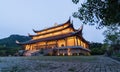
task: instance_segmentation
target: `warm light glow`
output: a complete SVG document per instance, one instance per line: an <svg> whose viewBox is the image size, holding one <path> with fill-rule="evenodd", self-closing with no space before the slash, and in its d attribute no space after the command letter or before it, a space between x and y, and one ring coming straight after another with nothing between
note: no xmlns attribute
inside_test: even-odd
<svg viewBox="0 0 120 72"><path fill-rule="evenodd" d="M46 45L46 42L40 42L35 45Z"/></svg>
<svg viewBox="0 0 120 72"><path fill-rule="evenodd" d="M56 41L51 41L47 42L48 46L50 44L56 44Z"/></svg>
<svg viewBox="0 0 120 72"><path fill-rule="evenodd" d="M50 37L60 35L72 32L70 30L72 29L68 28L67 29L57 32L50 33L43 35L33 37L33 41L34 40L42 38Z"/></svg>
<svg viewBox="0 0 120 72"><path fill-rule="evenodd" d="M29 50L29 48L27 44L25 47L25 50Z"/></svg>
<svg viewBox="0 0 120 72"><path fill-rule="evenodd" d="M81 42L81 46L85 48L84 42L82 40Z"/></svg>
<svg viewBox="0 0 120 72"><path fill-rule="evenodd" d="M66 39L59 40L58 39L57 43L56 43L56 41L49 41L47 43L48 47L52 48L56 47L56 44L58 45L57 46L59 47L66 46L66 43L67 43L67 46L77 46L77 41L75 36L71 37L65 38L67 39L65 40ZM33 50L44 47L46 46L46 42L40 42L36 44L26 45L26 48L24 49L29 50ZM78 38L78 45L83 47L86 48L87 48L88 45L82 41ZM53 34L48 34L46 36L48 35L49 36ZM44 37L43 35L42 37ZM66 42L64 41L68 41ZM59 31L59 33L60 33L60 32ZM49 46L50 45L52 46Z"/></svg>
<svg viewBox="0 0 120 72"><path fill-rule="evenodd" d="M70 48L68 48L68 55L71 55Z"/></svg>
<svg viewBox="0 0 120 72"><path fill-rule="evenodd" d="M63 52L63 57L65 55Z"/></svg>
<svg viewBox="0 0 120 72"><path fill-rule="evenodd" d="M68 26L70 24L64 24L66 25L55 28L50 29L40 32L36 33L38 34L41 34L48 33L53 31L62 29Z"/></svg>
<svg viewBox="0 0 120 72"><path fill-rule="evenodd" d="M75 43L74 37L68 37L67 41L67 45L70 46L76 46L74 45Z"/></svg>
<svg viewBox="0 0 120 72"><path fill-rule="evenodd" d="M79 55L81 53L85 53L85 51L80 48L67 48L71 46L73 47L74 45L74 47L77 46L82 46L84 48L88 48L88 44L81 39L82 38L76 35L74 35L72 36L63 38L63 39L52 40L52 39L49 41L35 42L37 43L29 44L25 45L25 50L36 50L43 49L47 48L49 50L48 53L54 54L52 51L53 50L55 49L56 53L54 53L58 55L63 55L63 56L67 54L68 55L74 55L72 54ZM63 29L69 25L70 24L65 24L65 25L58 27L50 29L45 30L37 33L37 36L33 36L33 38L31 39L36 40L41 39L49 37L53 37L55 36L67 34L75 31L74 30L74 29L70 27L65 29ZM57 47L58 49L58 50L56 49ZM55 31L58 30L60 31Z"/></svg>
<svg viewBox="0 0 120 72"><path fill-rule="evenodd" d="M58 52L58 57L60 55Z"/></svg>
<svg viewBox="0 0 120 72"><path fill-rule="evenodd" d="M68 28L64 30L62 30L62 33L65 33L74 32L70 30L72 29Z"/></svg>
<svg viewBox="0 0 120 72"><path fill-rule="evenodd" d="M59 47L65 46L65 40L63 39L64 40L59 40L57 41L58 47Z"/></svg>

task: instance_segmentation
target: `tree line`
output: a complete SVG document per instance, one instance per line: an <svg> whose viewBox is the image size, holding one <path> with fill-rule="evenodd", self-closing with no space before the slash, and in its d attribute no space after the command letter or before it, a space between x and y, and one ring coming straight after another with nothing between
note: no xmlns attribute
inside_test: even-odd
<svg viewBox="0 0 120 72"><path fill-rule="evenodd" d="M78 10L78 11L73 13L73 17L77 18L83 22L83 24L91 25L96 26L97 29L102 29L104 26L106 29L103 34L105 37L104 44L107 49L106 50L108 51L106 51L109 55L120 54L120 0L86 0L85 2L81 4L81 6ZM80 0L72 0L73 3L78 4Z"/></svg>

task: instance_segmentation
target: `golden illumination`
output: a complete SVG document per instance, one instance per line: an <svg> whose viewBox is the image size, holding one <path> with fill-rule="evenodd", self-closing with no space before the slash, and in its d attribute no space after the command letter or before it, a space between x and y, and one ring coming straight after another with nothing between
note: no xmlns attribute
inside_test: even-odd
<svg viewBox="0 0 120 72"><path fill-rule="evenodd" d="M63 52L63 57L65 55Z"/></svg>
<svg viewBox="0 0 120 72"><path fill-rule="evenodd" d="M42 38L50 37L60 35L72 32L74 31L70 28L67 28L67 29L59 31L60 32L56 32L48 33L46 31L46 34L43 35L39 34L37 34L41 36L37 36L33 37L33 41L34 40ZM45 32L44 32L44 33L45 33Z"/></svg>
<svg viewBox="0 0 120 72"><path fill-rule="evenodd" d="M63 25L65 26L61 26L56 28L50 29L40 32L36 33L38 34L42 34L47 33L58 30L62 29L70 25L68 24Z"/></svg>
<svg viewBox="0 0 120 72"><path fill-rule="evenodd" d="M68 55L71 55L70 48L68 48Z"/></svg>
<svg viewBox="0 0 120 72"><path fill-rule="evenodd" d="M78 34L83 34L78 32L82 32L73 28L73 27L69 21L68 22L62 25L57 26L46 29L44 29L40 31L36 31L36 34L38 35L34 35L33 34L32 39L31 41L33 41L29 43L24 45L26 51L27 50L37 50L46 49L46 52L49 54L64 55L62 56L67 55L79 55L80 53L84 53L85 51L86 50L81 50L84 48L88 48L88 44L87 41L84 40L81 35ZM82 49L81 48L82 46Z"/></svg>
<svg viewBox="0 0 120 72"><path fill-rule="evenodd" d="M64 47L65 45L65 40L59 40L57 41L58 47Z"/></svg>
<svg viewBox="0 0 120 72"><path fill-rule="evenodd" d="M67 41L67 45L70 46L75 46L75 42L74 37L68 37Z"/></svg>

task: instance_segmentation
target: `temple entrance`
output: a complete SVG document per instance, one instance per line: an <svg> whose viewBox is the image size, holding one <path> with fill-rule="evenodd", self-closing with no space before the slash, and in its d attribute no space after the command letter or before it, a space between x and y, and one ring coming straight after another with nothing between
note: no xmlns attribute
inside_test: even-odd
<svg viewBox="0 0 120 72"><path fill-rule="evenodd" d="M56 49L53 49L53 56L57 56L57 52L58 53Z"/></svg>

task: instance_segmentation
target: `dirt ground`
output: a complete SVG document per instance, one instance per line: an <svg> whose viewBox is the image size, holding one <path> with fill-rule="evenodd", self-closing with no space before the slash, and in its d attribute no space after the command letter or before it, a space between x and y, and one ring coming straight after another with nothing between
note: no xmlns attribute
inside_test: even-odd
<svg viewBox="0 0 120 72"><path fill-rule="evenodd" d="M117 61L107 57L103 56L40 56L36 57L0 57L0 72L120 72L120 62Z"/></svg>

